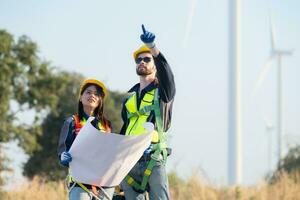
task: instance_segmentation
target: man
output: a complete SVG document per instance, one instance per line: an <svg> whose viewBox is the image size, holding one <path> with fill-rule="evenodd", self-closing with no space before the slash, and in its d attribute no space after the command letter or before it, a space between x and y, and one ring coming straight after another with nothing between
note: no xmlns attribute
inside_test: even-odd
<svg viewBox="0 0 300 200"><path fill-rule="evenodd" d="M154 132L151 145L145 150L144 154L132 169L126 178L122 181L121 186L125 194L125 198L130 200L139 199L145 199L147 190L150 200L166 200L171 198L169 196L168 181L165 167L167 155L170 154L166 145L166 133L170 126L172 110L172 106L175 94L175 86L173 74L166 60L154 43L155 35L145 29L144 25L142 25L143 34L140 37L145 44L133 53L136 64L136 72L141 81L129 90L130 96L123 102L122 117L124 123L120 134L127 135L138 135L146 132L142 124L145 122L152 122L155 126L155 132Z"/></svg>

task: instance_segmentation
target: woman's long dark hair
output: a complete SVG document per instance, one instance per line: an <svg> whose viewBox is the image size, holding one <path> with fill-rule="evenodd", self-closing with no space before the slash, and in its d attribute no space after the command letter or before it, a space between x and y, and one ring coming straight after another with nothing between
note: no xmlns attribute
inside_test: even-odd
<svg viewBox="0 0 300 200"><path fill-rule="evenodd" d="M110 121L104 116L104 102L103 104L104 98L104 93L102 89L98 85L89 83L84 86L80 94L80 96L83 94L86 89L87 88L92 85L96 86L97 92L101 96L99 104L95 109L93 115L97 121L102 123L103 126L106 131L110 131L111 129ZM80 120L82 120L84 117L84 111L82 102L79 99L78 106L78 115ZM99 129L101 127L95 127ZM98 124L97 122L96 124Z"/></svg>

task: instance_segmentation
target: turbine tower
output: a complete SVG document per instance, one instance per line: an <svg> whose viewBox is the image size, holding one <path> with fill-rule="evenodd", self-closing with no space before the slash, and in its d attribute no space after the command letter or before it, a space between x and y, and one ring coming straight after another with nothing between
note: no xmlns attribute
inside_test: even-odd
<svg viewBox="0 0 300 200"><path fill-rule="evenodd" d="M265 128L268 139L268 171L271 172L272 166L271 167L272 161L272 132L274 128L274 125L268 120L264 117Z"/></svg>
<svg viewBox="0 0 300 200"><path fill-rule="evenodd" d="M237 185L241 183L241 173L242 175L241 166L242 162L241 143L241 101L240 66L240 4L240 0L229 0L229 56L229 61L228 65L229 69L228 76L228 185Z"/></svg>
<svg viewBox="0 0 300 200"><path fill-rule="evenodd" d="M283 123L282 116L283 106L282 99L283 101L282 92L282 66L281 62L282 56L291 55L292 55L293 50L284 50L278 49L276 48L274 30L273 23L271 17L270 18L270 25L271 45L271 49L270 56L264 65L263 64L262 70L258 79L255 86L254 93L256 92L256 91L260 86L265 76L270 69L271 64L274 59L278 60L277 61L277 103L276 107L277 113L277 118L276 123L277 127L275 127L277 132L277 142L278 148L277 152L278 156L278 165L280 165L280 162L283 157L282 139L283 133Z"/></svg>

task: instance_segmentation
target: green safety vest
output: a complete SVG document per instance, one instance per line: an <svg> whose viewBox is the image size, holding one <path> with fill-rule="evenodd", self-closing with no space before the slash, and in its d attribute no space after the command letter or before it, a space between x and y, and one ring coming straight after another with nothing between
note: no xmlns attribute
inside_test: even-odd
<svg viewBox="0 0 300 200"><path fill-rule="evenodd" d="M158 89L153 89L145 94L141 102L139 109L137 107L137 94L135 93L128 99L125 105L125 106L127 110L127 116L129 120L129 123L126 130L126 135L139 135L147 132L143 126L142 126L147 120L151 112L154 107L153 102L154 102L155 92ZM154 131L152 139L152 143L157 143L159 140L157 131Z"/></svg>
<svg viewBox="0 0 300 200"><path fill-rule="evenodd" d="M143 133L147 132L142 125L143 123L147 122L147 120L150 115L151 111L154 111L155 117L155 128L156 130L153 134L152 140L154 153L151 155L151 159L148 164L147 168L144 172L144 176L142 181L143 182L139 183L128 175L125 178L128 184L136 189L141 191L145 191L148 180L151 174L153 168L157 160L160 160L162 154L164 160L166 160L167 156L166 134L163 130L163 125L161 116L160 112L159 97L158 89L156 88L146 93L141 101L140 108L137 107L137 93L133 93L133 95L129 97L125 105L127 112L127 117L129 121L126 131L126 135L139 135ZM158 135L156 138L155 133Z"/></svg>

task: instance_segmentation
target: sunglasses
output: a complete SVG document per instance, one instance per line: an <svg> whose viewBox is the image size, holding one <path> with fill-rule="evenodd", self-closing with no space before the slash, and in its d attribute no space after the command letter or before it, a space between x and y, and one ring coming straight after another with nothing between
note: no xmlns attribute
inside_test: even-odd
<svg viewBox="0 0 300 200"><path fill-rule="evenodd" d="M143 57L139 57L135 60L136 64L142 63L140 62L143 61L146 63L149 63L151 61L151 57L145 57L141 58Z"/></svg>

